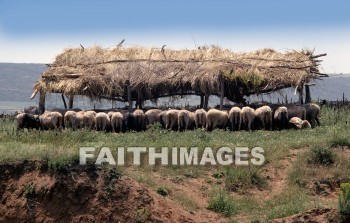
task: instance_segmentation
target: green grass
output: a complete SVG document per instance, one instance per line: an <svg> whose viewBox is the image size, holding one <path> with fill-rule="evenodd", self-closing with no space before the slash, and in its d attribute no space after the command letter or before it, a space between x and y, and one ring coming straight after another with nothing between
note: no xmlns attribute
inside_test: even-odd
<svg viewBox="0 0 350 223"><path fill-rule="evenodd" d="M307 208L307 202L309 202L309 198L304 190L299 189L301 188L293 187L289 187L288 189L283 191L282 193L268 201L265 205L267 212L266 218L269 219L281 218L287 216L288 216L299 213L306 210Z"/></svg>
<svg viewBox="0 0 350 223"><path fill-rule="evenodd" d="M232 197L223 191L219 191L212 195L212 196L209 202L208 209L221 214L225 216L226 217L230 217L236 212L233 199L232 198Z"/></svg>
<svg viewBox="0 0 350 223"><path fill-rule="evenodd" d="M309 157L308 162L311 164L318 164L328 166L335 163L336 155L334 152L331 148L317 147L313 147L315 148L312 148L309 154Z"/></svg>
<svg viewBox="0 0 350 223"><path fill-rule="evenodd" d="M346 215L350 215L350 183L344 183L342 184L341 185L341 192L339 196L339 210L341 214Z"/></svg>
<svg viewBox="0 0 350 223"><path fill-rule="evenodd" d="M98 132L81 129L76 131L64 130L62 132L48 131L43 132L35 131L28 132L27 130L19 132L14 131L15 123L7 121L0 121L1 125L0 130L0 162L10 160L41 159L45 157L49 159L57 159L63 156L74 158L78 153L79 147L88 146L116 148L120 146L125 146L168 147L198 147L201 152L206 147L211 147L215 149L225 146L232 148L240 146L246 146L250 148L260 146L265 150L267 161L281 158L288 154L289 148L294 148L307 147L311 145L325 146L333 142L331 137L336 132L341 131L333 127L325 126L305 132L293 130L269 132L270 131L242 132L217 131L207 132L201 130L181 132L164 131L166 130L127 133L123 134L105 133ZM340 130L350 132L349 127Z"/></svg>
<svg viewBox="0 0 350 223"><path fill-rule="evenodd" d="M226 168L225 186L227 190L244 193L247 189L251 188L256 187L260 189L264 188L266 185L266 179L260 176L259 172L259 168L253 167L250 169L246 167L237 167L235 168L230 167Z"/></svg>
<svg viewBox="0 0 350 223"><path fill-rule="evenodd" d="M169 194L169 189L163 186L161 186L157 188L156 192L162 196L168 196Z"/></svg>

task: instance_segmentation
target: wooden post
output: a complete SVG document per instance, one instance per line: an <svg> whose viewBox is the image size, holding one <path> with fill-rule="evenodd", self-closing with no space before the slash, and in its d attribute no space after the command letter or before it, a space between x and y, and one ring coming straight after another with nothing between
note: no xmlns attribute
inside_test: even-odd
<svg viewBox="0 0 350 223"><path fill-rule="evenodd" d="M69 97L69 101L68 108L71 109L73 108L73 103L74 95L70 95Z"/></svg>
<svg viewBox="0 0 350 223"><path fill-rule="evenodd" d="M38 108L39 106L38 110L39 108L39 114L43 114L45 111L45 100L46 92L42 90L41 90L39 94L40 94L39 99L39 104Z"/></svg>
<svg viewBox="0 0 350 223"><path fill-rule="evenodd" d="M67 106L66 101L64 95L65 94L61 94L62 99L64 104L65 109L67 109Z"/></svg>
<svg viewBox="0 0 350 223"><path fill-rule="evenodd" d="M224 109L223 108L224 91L224 79L222 74L219 75L220 87L220 110Z"/></svg>
<svg viewBox="0 0 350 223"><path fill-rule="evenodd" d="M143 105L143 99L141 91L142 90L138 90L137 95L137 99L136 108L142 109Z"/></svg>
<svg viewBox="0 0 350 223"><path fill-rule="evenodd" d="M200 96L200 108L203 108L204 106L204 96L202 93Z"/></svg>
<svg viewBox="0 0 350 223"><path fill-rule="evenodd" d="M208 107L209 97L210 95L209 94L205 94L204 99L204 109L207 109Z"/></svg>
<svg viewBox="0 0 350 223"><path fill-rule="evenodd" d="M129 107L129 111L133 110L132 109L133 104L130 85L130 80L127 80L125 83L127 90L127 94Z"/></svg>
<svg viewBox="0 0 350 223"><path fill-rule="evenodd" d="M303 94L304 88L303 90L304 86L305 85L301 85L301 86L297 88L297 90L299 94L299 104L303 104Z"/></svg>
<svg viewBox="0 0 350 223"><path fill-rule="evenodd" d="M306 84L305 87L305 103L311 103L311 96L310 85Z"/></svg>

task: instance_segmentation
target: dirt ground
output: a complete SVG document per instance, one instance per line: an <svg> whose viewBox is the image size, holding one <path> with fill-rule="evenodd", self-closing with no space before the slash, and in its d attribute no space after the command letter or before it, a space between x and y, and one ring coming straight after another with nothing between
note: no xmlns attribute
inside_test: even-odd
<svg viewBox="0 0 350 223"><path fill-rule="evenodd" d="M194 177L163 175L158 172L151 172L150 176L155 183L160 183L170 189L171 195L178 195L176 200L173 196L162 196L146 185L138 182L129 175L121 175L117 172L107 168L98 168L92 165L84 166L65 165L50 169L47 163L36 161L26 161L22 162L4 164L0 165L0 222L228 222L230 219L208 210L209 193L216 184L221 184L223 180L214 178L210 170L206 176ZM267 164L262 170L262 175L268 179L268 187L264 189L253 189L249 192L256 198L263 200L268 200L282 192L288 182L287 176L299 154L305 151L305 149L291 149L289 156L281 159L278 165ZM275 223L302 222L350 222L350 219L342 219L335 208L317 208L292 216L271 221ZM323 200L336 200L340 182L338 179L323 181L318 182L317 189L313 184L308 185L310 191ZM188 199L194 211L178 203L184 193ZM233 218L238 222L250 222L247 217L238 215ZM349 150L345 149L343 155L350 155ZM131 173L136 170L131 168L127 171Z"/></svg>
<svg viewBox="0 0 350 223"><path fill-rule="evenodd" d="M68 169L63 168L57 172L53 173L47 169L47 165L39 162L23 162L3 165L0 166L1 180L0 196L1 200L0 211L0 222L212 222L221 218L216 214L211 212L203 216L201 212L188 212L172 201L141 185L131 178L124 176L120 178L116 173L108 170L98 170L93 166L84 168L82 167L72 167Z"/></svg>

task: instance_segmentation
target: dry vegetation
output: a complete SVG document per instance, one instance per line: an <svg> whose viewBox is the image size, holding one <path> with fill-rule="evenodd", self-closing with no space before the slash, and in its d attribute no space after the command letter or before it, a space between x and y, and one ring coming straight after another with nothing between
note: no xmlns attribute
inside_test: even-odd
<svg viewBox="0 0 350 223"><path fill-rule="evenodd" d="M103 49L97 46L90 48L75 48L67 49L56 57L55 61L36 83L35 89L47 92L65 93L67 95L86 95L96 100L99 96L121 100L125 100L125 83L130 82L132 96L136 99L138 93L145 99L155 99L160 96L177 93L208 94L220 94L220 78L224 78L227 86L238 91L238 87L242 87L244 94L248 95L260 91L274 90L286 86L300 86L311 79L319 77L318 67L320 62L311 50L295 51L290 51L283 53L278 52L272 49L263 49L248 53L236 53L229 50L214 46L210 47L203 47L193 50L175 50L166 48L148 48L136 46L127 48L119 47L112 49ZM233 93L225 93L228 98L234 98Z"/></svg>

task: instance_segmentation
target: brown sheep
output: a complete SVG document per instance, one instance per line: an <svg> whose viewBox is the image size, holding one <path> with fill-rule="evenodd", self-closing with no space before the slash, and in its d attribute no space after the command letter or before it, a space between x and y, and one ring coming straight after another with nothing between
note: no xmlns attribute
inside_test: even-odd
<svg viewBox="0 0 350 223"><path fill-rule="evenodd" d="M194 113L186 110L180 110L178 113L178 130L181 131L185 130L192 129L194 125L195 119Z"/></svg>
<svg viewBox="0 0 350 223"><path fill-rule="evenodd" d="M113 133L114 132L122 132L123 122L123 114L120 112L109 112L108 115L110 118L111 125Z"/></svg>
<svg viewBox="0 0 350 223"><path fill-rule="evenodd" d="M231 130L240 130L241 118L241 109L238 107L232 107L229 112L228 117L229 115L230 126Z"/></svg>
<svg viewBox="0 0 350 223"><path fill-rule="evenodd" d="M107 114L103 112L99 112L98 114L97 112L95 119L96 117L96 130L99 131L107 131L107 130L110 126L110 118Z"/></svg>
<svg viewBox="0 0 350 223"><path fill-rule="evenodd" d="M197 109L194 114L194 119L196 128L205 128L206 126L206 111L203 109Z"/></svg>
<svg viewBox="0 0 350 223"><path fill-rule="evenodd" d="M206 127L207 131L211 131L215 129L216 127L225 129L227 126L229 120L227 111L222 111L215 109L210 109L206 114L206 121L207 119Z"/></svg>
<svg viewBox="0 0 350 223"><path fill-rule="evenodd" d="M179 110L171 109L169 110L165 113L166 124L165 122L165 125L166 129L177 130L178 126L178 116Z"/></svg>
<svg viewBox="0 0 350 223"><path fill-rule="evenodd" d="M166 128L166 115L167 111L163 111L159 113L159 119L160 123L163 128Z"/></svg>
<svg viewBox="0 0 350 223"><path fill-rule="evenodd" d="M80 111L76 113L77 117L79 120L79 127L84 127L84 111Z"/></svg>
<svg viewBox="0 0 350 223"><path fill-rule="evenodd" d="M295 129L307 129L311 128L311 124L306 120L302 120L298 117L292 117L289 121L289 123L293 125Z"/></svg>
<svg viewBox="0 0 350 223"><path fill-rule="evenodd" d="M145 113L146 126L156 123L159 123L160 121L160 113L163 111L159 109L151 109L146 112Z"/></svg>
<svg viewBox="0 0 350 223"><path fill-rule="evenodd" d="M272 130L272 109L268 106L265 105L265 106L260 107L255 110L255 114L256 120L258 124L259 127L265 130L269 130L268 129Z"/></svg>
<svg viewBox="0 0 350 223"><path fill-rule="evenodd" d="M70 127L74 130L75 130L79 127L81 123L81 119L78 115L77 112L73 111L67 111L64 116L64 120L65 126L66 128Z"/></svg>
<svg viewBox="0 0 350 223"><path fill-rule="evenodd" d="M190 112L189 110L189 124L187 128L192 130L195 129L195 116L194 112Z"/></svg>
<svg viewBox="0 0 350 223"><path fill-rule="evenodd" d="M133 113L134 117L134 121L133 126L136 131L144 131L146 128L145 113L140 109L136 109Z"/></svg>
<svg viewBox="0 0 350 223"><path fill-rule="evenodd" d="M255 110L247 106L241 109L241 129L243 124L244 129L251 131L252 129L252 125L254 121L255 117Z"/></svg>
<svg viewBox="0 0 350 223"><path fill-rule="evenodd" d="M46 111L39 117L42 128L42 129L47 130L58 129L62 129L63 123L63 117L61 113L57 112L50 112Z"/></svg>
<svg viewBox="0 0 350 223"><path fill-rule="evenodd" d="M83 123L84 127L91 129L94 129L96 125L96 112L94 111L84 111L83 116Z"/></svg>

